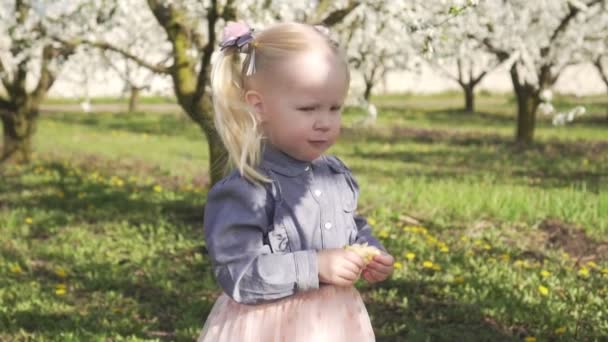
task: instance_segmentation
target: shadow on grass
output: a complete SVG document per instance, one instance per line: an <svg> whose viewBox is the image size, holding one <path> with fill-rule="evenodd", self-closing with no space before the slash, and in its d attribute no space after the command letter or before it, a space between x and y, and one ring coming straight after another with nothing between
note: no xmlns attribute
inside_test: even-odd
<svg viewBox="0 0 608 342"><path fill-rule="evenodd" d="M22 182L20 176L3 174L3 183L0 188L6 197L10 198L10 207L33 208L47 212L46 220L36 222L42 234L50 234L46 227L56 227L68 224L72 221L77 221L101 225L112 222L127 222L132 225L153 224L161 217L178 226L195 226L202 229L204 195L198 192L179 190L178 185L181 180L158 175L151 184L131 182L123 178L107 176L110 166L98 173L96 167L91 170L73 168L58 162L45 162L27 167L20 175L30 175L30 181ZM190 190L197 188L201 184L195 184Z"/></svg>
<svg viewBox="0 0 608 342"><path fill-rule="evenodd" d="M183 115L136 112L132 113L121 112L117 113L55 113L46 115L44 119L54 122L73 125L80 125L102 130L111 130L126 131L134 133L157 135L182 136L194 137L197 138L202 137L202 132L191 119Z"/></svg>
<svg viewBox="0 0 608 342"><path fill-rule="evenodd" d="M557 187L566 187L576 184L586 187L588 191L599 193L603 188L608 178L608 166L604 159L608 152L608 141L594 142L581 141L565 142L557 140L538 142L526 147L512 143L509 138L495 134L461 133L447 131L409 128L395 128L389 131L366 132L363 138L357 130L347 130L343 137L355 146L346 156L372 161L366 164L366 168L374 168L373 173L386 177L395 177L420 176L441 179L467 178L471 176L492 175L498 181L512 182L516 181L526 185L544 188ZM376 143L382 147L372 150L362 150L356 146L362 138L366 143ZM397 145L415 143L423 146L414 150L405 150ZM392 163L398 167L386 168L386 162Z"/></svg>
<svg viewBox="0 0 608 342"><path fill-rule="evenodd" d="M199 332L218 294L211 273L211 268L207 260L193 263L186 255L180 255L169 262L164 254L149 260L149 265L167 265L163 268L139 265L130 261L121 262L117 264L51 254L37 256L51 262L73 266L67 278L59 277L42 261L35 262L29 273L18 275L18 283L29 284L33 283L43 284L43 290L47 295L34 294L43 302L55 301L55 307L21 306L5 317L0 313L0 326L5 334L16 336L23 331L35 333L39 336L56 337L62 334L72 334L79 338L97 339L101 336L131 336L145 339L154 338L175 341L192 341L191 331ZM53 296L53 285L59 282L69 284L68 294L61 297ZM56 308L63 305L70 308L63 313ZM10 295L3 304L11 305Z"/></svg>
<svg viewBox="0 0 608 342"><path fill-rule="evenodd" d="M451 284L433 281L417 282L402 280L389 280L373 286L366 285L360 288L373 324L378 342L427 341L518 341L526 334L524 329L504 326L499 322L482 313L480 305L464 303L448 299L437 290ZM407 305L400 304L402 298L407 298ZM510 297L508 293L503 293L506 297Z"/></svg>

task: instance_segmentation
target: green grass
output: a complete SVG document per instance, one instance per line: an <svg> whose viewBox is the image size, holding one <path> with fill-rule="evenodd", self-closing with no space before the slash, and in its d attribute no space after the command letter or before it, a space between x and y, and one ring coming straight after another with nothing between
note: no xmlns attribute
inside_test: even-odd
<svg viewBox="0 0 608 342"><path fill-rule="evenodd" d="M605 97L562 100L566 109L581 101L589 103L589 115L572 126L556 128L545 121L540 122L535 145L524 149L512 143L514 124L512 99L497 95L479 96L479 113L467 114L455 109L460 102L459 94L444 94L436 98L424 96L390 96L374 99L381 105L379 121L373 128L356 124L364 114L351 108L345 114L343 136L330 152L336 153L354 170L361 187L359 211L368 217L377 235L398 260L393 278L378 285L357 284L366 302L378 341L515 341L534 336L540 341L602 340L608 336L608 321L605 309L608 305L608 182L608 122L605 118ZM0 341L7 340L193 340L219 292L213 278L202 235L202 207L205 201L208 151L201 130L180 115L135 113L45 114L38 125L35 162L26 166L6 165L0 172Z"/></svg>

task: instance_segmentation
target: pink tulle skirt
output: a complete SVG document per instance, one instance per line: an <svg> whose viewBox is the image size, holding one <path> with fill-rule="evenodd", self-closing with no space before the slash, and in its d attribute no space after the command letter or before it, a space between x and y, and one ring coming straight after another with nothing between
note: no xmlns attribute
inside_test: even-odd
<svg viewBox="0 0 608 342"><path fill-rule="evenodd" d="M368 314L363 301L357 289L353 287L342 287L324 284L317 290L301 292L274 302L252 305L239 304L223 293L216 301L205 323L198 340L200 342L280 342L286 341L295 342L365 342L376 341Z"/></svg>

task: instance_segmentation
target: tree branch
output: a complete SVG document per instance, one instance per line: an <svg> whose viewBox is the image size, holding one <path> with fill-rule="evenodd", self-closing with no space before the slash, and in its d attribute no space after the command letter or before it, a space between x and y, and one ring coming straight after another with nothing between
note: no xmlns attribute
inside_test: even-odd
<svg viewBox="0 0 608 342"><path fill-rule="evenodd" d="M215 31L215 24L219 18L217 0L212 0L210 8L207 15L208 31L209 36L205 47L203 50L203 54L201 60L201 67L197 79L195 95L194 99L200 100L204 94L208 73L208 68L210 65L211 57L215 49L216 38ZM224 13L230 13L231 11L225 9L224 8ZM230 2L225 6L230 6Z"/></svg>
<svg viewBox="0 0 608 342"><path fill-rule="evenodd" d="M570 21L581 11L580 8L576 7L571 4L568 4L570 11L562 20L551 36L549 40L550 44L566 29ZM602 2L604 0L593 0L585 6L590 7Z"/></svg>
<svg viewBox="0 0 608 342"><path fill-rule="evenodd" d="M351 0L344 9L338 9L328 14L325 18L321 20L318 24L328 27L331 27L339 23L349 14L357 7L361 4L361 1ZM328 5L323 6L323 4L329 3L329 1L322 1L318 6L319 9L325 9Z"/></svg>
<svg viewBox="0 0 608 342"><path fill-rule="evenodd" d="M603 65L601 61L602 56L598 56L598 57L594 62L594 64L598 70L600 74L601 79L602 79L608 89L608 75L606 72L608 71Z"/></svg>
<svg viewBox="0 0 608 342"><path fill-rule="evenodd" d="M107 42L99 41L93 41L85 39L76 39L72 41L68 41L56 36L54 36L51 38L65 45L69 45L76 46L81 44L86 45L100 49L106 51L113 51L122 55L127 58L132 60L136 63L143 67L147 68L152 71L157 73L164 74L169 74L169 68L160 64L155 64L148 62L124 49L113 45Z"/></svg>
<svg viewBox="0 0 608 342"><path fill-rule="evenodd" d="M7 91L9 91L9 88L12 82L10 78L10 75L8 75L8 71L7 71L1 58L0 59L0 80L2 83L2 84Z"/></svg>

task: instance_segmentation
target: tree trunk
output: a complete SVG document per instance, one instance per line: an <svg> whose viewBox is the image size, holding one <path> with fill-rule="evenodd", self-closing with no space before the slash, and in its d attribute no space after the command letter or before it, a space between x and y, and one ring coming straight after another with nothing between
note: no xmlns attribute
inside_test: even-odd
<svg viewBox="0 0 608 342"><path fill-rule="evenodd" d="M532 88L524 85L520 90L516 92L518 107L517 123L516 138L516 142L521 144L528 145L534 141L534 137L536 117L536 113L539 102L538 98Z"/></svg>
<svg viewBox="0 0 608 342"><path fill-rule="evenodd" d="M465 98L465 111L469 113L473 113L474 111L474 87L473 85L469 83L470 84L465 84L463 87Z"/></svg>
<svg viewBox="0 0 608 342"><path fill-rule="evenodd" d="M130 89L130 95L128 111L132 113L136 111L139 100L141 89L135 86L131 86Z"/></svg>
<svg viewBox="0 0 608 342"><path fill-rule="evenodd" d="M510 74L514 90L517 100L518 108L516 133L515 135L517 144L528 145L534 141L534 134L537 108L540 103L539 97L538 95L540 91L535 85L520 81L519 72L516 62L510 67ZM541 84L549 84L546 82L541 82Z"/></svg>
<svg viewBox="0 0 608 342"><path fill-rule="evenodd" d="M207 140L209 155L209 165L208 169L210 180L210 187L225 177L229 169L229 162L228 154L218 133L213 122L213 108L211 99L209 94L205 94L202 99L192 106L185 106L182 102L182 108L186 109L186 113L194 120L204 133Z"/></svg>
<svg viewBox="0 0 608 342"><path fill-rule="evenodd" d="M10 115L2 116L3 132L3 147L0 162L6 162L27 163L31 160L32 148L32 138L36 130L37 120L37 110L30 112L23 110L18 110Z"/></svg>
<svg viewBox="0 0 608 342"><path fill-rule="evenodd" d="M365 82L365 86L364 97L365 101L369 103L373 86L374 85L373 82L369 82L367 81Z"/></svg>

